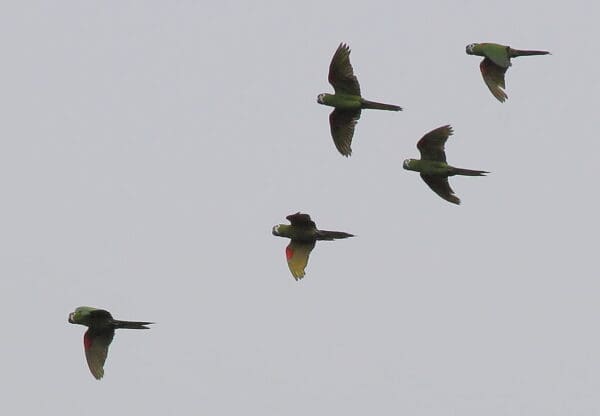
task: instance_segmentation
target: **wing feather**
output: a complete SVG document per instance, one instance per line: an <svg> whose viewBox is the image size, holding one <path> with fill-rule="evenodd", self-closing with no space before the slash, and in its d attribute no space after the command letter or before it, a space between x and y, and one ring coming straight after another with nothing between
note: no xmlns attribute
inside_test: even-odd
<svg viewBox="0 0 600 416"><path fill-rule="evenodd" d="M449 125L445 125L429 132L422 137L417 144L418 149L420 152L422 160L436 161L446 163L445 144L449 136L453 134L453 128Z"/></svg>
<svg viewBox="0 0 600 416"><path fill-rule="evenodd" d="M292 226L307 227L316 227L315 223L311 219L309 214L302 213L300 212L296 212L298 213L288 215L286 218L291 224Z"/></svg>
<svg viewBox="0 0 600 416"><path fill-rule="evenodd" d="M354 73L349 57L350 53L350 47L342 42L338 47L332 58L329 69L328 79L330 83L334 88L336 95L337 93L356 95L360 96L360 87L357 79Z"/></svg>
<svg viewBox="0 0 600 416"><path fill-rule="evenodd" d="M342 155L347 157L351 155L352 151L351 146L352 141L356 124L360 118L361 110L351 110L353 111L336 109L331 112L329 119L330 123L330 130L335 145L337 149Z"/></svg>
<svg viewBox="0 0 600 416"><path fill-rule="evenodd" d="M504 90L505 90L505 75L507 68L496 65L493 61L486 57L482 61L480 64L480 69L483 79L490 91L499 102L504 102L508 97Z"/></svg>
<svg viewBox="0 0 600 416"><path fill-rule="evenodd" d="M303 242L292 240L286 248L286 255L288 266L293 277L298 280L305 276L305 269L307 265L310 253L316 245L315 241L311 242Z"/></svg>
<svg viewBox="0 0 600 416"><path fill-rule="evenodd" d="M109 346L114 336L114 329L109 329L98 332L88 329L84 336L84 345L86 358L88 366L93 376L97 379L101 379L104 375L104 371L103 367L107 357Z"/></svg>
<svg viewBox="0 0 600 416"><path fill-rule="evenodd" d="M438 195L449 202L456 204L460 204L460 200L454 193L454 192L450 186L447 177L436 175L429 175L421 173L420 175L424 182Z"/></svg>

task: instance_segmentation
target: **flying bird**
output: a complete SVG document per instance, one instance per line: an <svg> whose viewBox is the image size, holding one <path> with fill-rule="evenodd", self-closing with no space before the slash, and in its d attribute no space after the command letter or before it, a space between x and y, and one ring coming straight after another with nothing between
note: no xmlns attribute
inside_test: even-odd
<svg viewBox="0 0 600 416"><path fill-rule="evenodd" d="M334 90L335 94L322 93L317 96L317 103L325 105L335 107L329 117L331 134L333 138L335 146L342 155L348 157L352 154L351 144L354 133L355 126L360 117L362 109L374 109L394 111L403 110L399 106L374 102L362 98L359 83L355 75L349 58L350 50L348 45L341 43L337 49L330 64L328 79Z"/></svg>
<svg viewBox="0 0 600 416"><path fill-rule="evenodd" d="M84 335L84 347L87 363L92 374L96 379L100 379L104 376L104 371L103 367L107 357L108 349L114 337L115 329L149 329L146 325L152 324L152 322L136 322L115 320L108 311L85 306L80 306L73 312L69 314L68 322L87 326L88 328Z"/></svg>
<svg viewBox="0 0 600 416"><path fill-rule="evenodd" d="M539 55L546 55L551 53L547 51L529 50L520 50L511 48L511 47L494 43L473 43L466 46L466 53L470 55L476 55L485 57L480 64L480 68L482 75L484 81L491 92L500 102L504 102L508 97L505 91L505 74L507 70L511 65L511 58L522 56Z"/></svg>
<svg viewBox="0 0 600 416"><path fill-rule="evenodd" d="M445 125L429 132L422 137L416 145L419 150L421 155L421 159L406 159L403 163L403 169L420 172L420 176L431 189L442 198L454 204L460 204L460 199L455 195L448 182L448 177L456 175L473 176L485 176L486 171L457 168L447 164L444 146L446 141L453 132L451 125Z"/></svg>
<svg viewBox="0 0 600 416"><path fill-rule="evenodd" d="M290 215L285 218L291 223L290 225L284 224L275 225L272 229L272 234L276 236L290 238L291 242L286 248L286 256L289 268L296 281L305 276L305 268L307 264L310 253L315 246L317 240L325 240L329 241L351 237L355 236L349 233L334 231L318 230L314 221L313 222L308 214L298 212Z"/></svg>

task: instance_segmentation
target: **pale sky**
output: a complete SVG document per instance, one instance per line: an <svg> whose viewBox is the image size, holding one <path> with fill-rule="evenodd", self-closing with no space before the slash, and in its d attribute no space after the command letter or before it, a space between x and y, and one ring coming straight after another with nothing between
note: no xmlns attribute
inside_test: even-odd
<svg viewBox="0 0 600 416"><path fill-rule="evenodd" d="M418 2L232 1L4 2L0 14L1 85L0 162L0 307L3 315L2 412L13 415L269 415L552 416L600 414L599 278L596 269L599 199L597 192L599 61L595 46L600 34L598 2L498 1L424 1ZM340 41L351 45L351 61L366 98L402 106L403 112L364 111L355 132L352 158L339 156L328 131L329 108L316 104L316 94L333 91L327 80L329 62ZM446 123L455 127L446 147L449 164L492 172L489 176L450 178L462 206L451 205L430 191L415 172L402 170L402 160L419 155L415 144L424 133ZM156 321L149 331L117 330L101 382L93 379L85 362L82 339L85 328L67 323L67 314L80 304L106 308L118 319ZM283 253L288 240L271 236L271 227L295 211L308 212L320 228L356 233L356 238L316 244L302 282L293 281ZM479 73L480 58L464 54L467 43L494 41L517 48L550 50L553 55L516 58L506 76L508 101L501 105L488 91Z"/></svg>

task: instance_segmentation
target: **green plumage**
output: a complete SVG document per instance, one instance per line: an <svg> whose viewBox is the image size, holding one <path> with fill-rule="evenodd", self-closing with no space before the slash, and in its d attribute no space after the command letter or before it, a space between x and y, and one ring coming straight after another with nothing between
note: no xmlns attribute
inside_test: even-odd
<svg viewBox="0 0 600 416"><path fill-rule="evenodd" d="M453 131L451 125L445 125L429 132L420 139L417 145L421 155L421 159L406 159L403 164L404 169L420 172L420 176L429 187L437 194L444 199L455 204L460 204L460 200L454 193L448 182L448 177L457 175L470 176L483 176L488 172L484 171L459 168L446 164L445 143Z"/></svg>
<svg viewBox="0 0 600 416"><path fill-rule="evenodd" d="M341 43L335 53L330 64L328 80L334 88L335 94L322 93L318 95L316 102L336 108L330 115L330 130L336 147L341 154L347 157L352 153L351 144L356 124L360 117L362 109L375 109L393 111L403 110L399 106L368 101L362 98L359 84L349 60L350 50L346 44Z"/></svg>
<svg viewBox="0 0 600 416"><path fill-rule="evenodd" d="M505 91L505 74L508 68L512 65L511 58L522 56L541 55L550 54L546 51L532 50L522 50L514 49L508 46L494 43L474 43L466 46L466 53L472 55L483 56L484 58L480 64L480 69L483 79L490 91L499 102L504 102L508 97Z"/></svg>
<svg viewBox="0 0 600 416"><path fill-rule="evenodd" d="M147 325L152 324L152 322L122 321L113 319L111 314L108 311L91 307L83 306L77 308L74 312L70 313L68 319L70 323L83 325L89 327L84 336L84 349L88 366L93 376L97 379L101 379L104 374L104 364L106 360L109 346L114 338L115 329L148 329Z"/></svg>
<svg viewBox="0 0 600 416"><path fill-rule="evenodd" d="M272 230L273 235L292 239L290 243L286 248L286 255L289 269L295 279L299 281L305 274L305 268L308 262L309 256L317 241L321 240L332 241L332 240L353 237L353 235L345 232L321 230L317 229L316 225L311 219L309 215L298 212L298 213L289 215L285 218L289 220L291 225L283 224L275 225Z"/></svg>

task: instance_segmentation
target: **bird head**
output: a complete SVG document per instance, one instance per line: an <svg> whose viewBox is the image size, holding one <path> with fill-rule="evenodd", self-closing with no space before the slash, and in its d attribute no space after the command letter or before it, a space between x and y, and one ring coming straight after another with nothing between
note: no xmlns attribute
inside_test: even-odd
<svg viewBox="0 0 600 416"><path fill-rule="evenodd" d="M320 104L324 104L324 99L326 95L325 93L322 93L317 96L317 102Z"/></svg>
<svg viewBox="0 0 600 416"><path fill-rule="evenodd" d="M80 324L85 325L89 322L90 318L90 313L97 308L83 306L76 308L76 310L70 313L68 318L68 322L75 324Z"/></svg>
<svg viewBox="0 0 600 416"><path fill-rule="evenodd" d="M477 45L476 43L472 43L466 46L466 53L472 55L474 54L474 49Z"/></svg>

